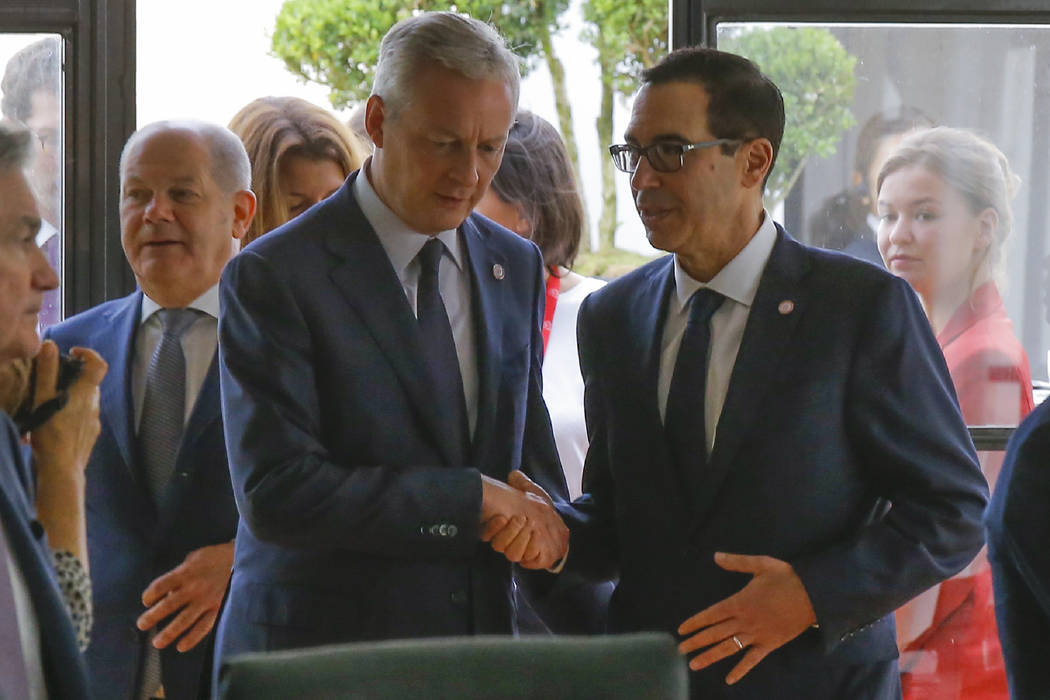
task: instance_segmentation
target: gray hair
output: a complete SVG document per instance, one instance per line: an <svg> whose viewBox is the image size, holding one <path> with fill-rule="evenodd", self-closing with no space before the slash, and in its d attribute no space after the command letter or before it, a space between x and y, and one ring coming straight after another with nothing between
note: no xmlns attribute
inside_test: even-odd
<svg viewBox="0 0 1050 700"><path fill-rule="evenodd" d="M0 172L8 172L14 170L24 170L27 165L29 159L31 136L27 129L0 122Z"/></svg>
<svg viewBox="0 0 1050 700"><path fill-rule="evenodd" d="M894 172L913 165L920 166L939 176L965 199L975 216L989 207L997 213L998 225L982 262L994 276L1001 276L1002 248L1013 227L1013 215L1010 203L1020 184L1020 179L1011 169L1007 158L996 145L976 133L963 129L942 126L916 131L905 137L881 169L877 181L877 190L881 190L883 182Z"/></svg>
<svg viewBox="0 0 1050 700"><path fill-rule="evenodd" d="M164 131L189 131L201 137L208 147L212 176L225 194L230 194L243 190L251 191L251 164L244 146L239 137L227 128L213 123L197 120L164 120L149 124L135 131L125 144L120 159L119 170L121 182L124 181L127 157L134 145L143 138Z"/></svg>
<svg viewBox="0 0 1050 700"><path fill-rule="evenodd" d="M501 81L512 89L512 108L516 111L520 90L520 59L508 49L503 39L492 26L484 22L452 12L425 12L398 22L385 35L380 46L372 93L382 99L389 114L394 116L410 102L414 79L424 66L437 63L472 80L490 79Z"/></svg>

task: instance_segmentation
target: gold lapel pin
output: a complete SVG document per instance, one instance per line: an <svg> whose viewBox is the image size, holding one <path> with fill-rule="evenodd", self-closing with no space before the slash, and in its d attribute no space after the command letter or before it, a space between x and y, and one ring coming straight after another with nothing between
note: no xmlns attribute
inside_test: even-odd
<svg viewBox="0 0 1050 700"><path fill-rule="evenodd" d="M780 302L778 306L778 310L781 315L787 315L793 312L795 305L792 300L785 300Z"/></svg>
<svg viewBox="0 0 1050 700"><path fill-rule="evenodd" d="M493 277L497 280L503 280L505 276L505 272L504 268L501 264L497 263L492 265L492 271Z"/></svg>

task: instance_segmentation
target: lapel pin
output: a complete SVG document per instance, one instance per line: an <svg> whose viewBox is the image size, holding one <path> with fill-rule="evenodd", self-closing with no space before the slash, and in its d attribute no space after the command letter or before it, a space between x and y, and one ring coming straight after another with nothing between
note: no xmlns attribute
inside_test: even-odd
<svg viewBox="0 0 1050 700"><path fill-rule="evenodd" d="M794 310L795 306L794 302L790 300L783 300L778 306L778 310L781 315L786 315L790 314Z"/></svg>
<svg viewBox="0 0 1050 700"><path fill-rule="evenodd" d="M505 272L504 268L501 264L497 263L492 265L492 271L493 277L497 280L503 280L505 276Z"/></svg>

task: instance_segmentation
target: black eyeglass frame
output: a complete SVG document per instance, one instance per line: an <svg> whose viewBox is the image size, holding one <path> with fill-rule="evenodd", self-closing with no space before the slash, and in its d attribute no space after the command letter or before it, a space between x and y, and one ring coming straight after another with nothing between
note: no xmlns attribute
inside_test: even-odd
<svg viewBox="0 0 1050 700"><path fill-rule="evenodd" d="M684 144L665 141L656 142L645 147L640 147L629 144L620 144L610 145L608 149L615 167L622 172L634 174L643 156L649 161L651 167L658 172L671 173L680 170L684 163L684 156L690 151L731 144L742 143L741 139L720 138L715 140ZM658 167L649 156L649 152L655 148L675 146L680 149L678 156L678 166L670 169ZM626 157L636 152L638 156L633 169L628 167L629 161Z"/></svg>

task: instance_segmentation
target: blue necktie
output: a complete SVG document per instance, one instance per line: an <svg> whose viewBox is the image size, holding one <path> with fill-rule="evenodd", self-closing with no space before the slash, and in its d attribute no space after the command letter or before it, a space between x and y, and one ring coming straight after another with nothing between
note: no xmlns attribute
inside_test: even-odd
<svg viewBox="0 0 1050 700"><path fill-rule="evenodd" d="M669 391L665 416L665 431L674 461L684 484L692 495L707 464L707 446L705 412L706 383L710 340L710 319L726 297L710 289L700 289L691 298L688 321L676 360Z"/></svg>
<svg viewBox="0 0 1050 700"><path fill-rule="evenodd" d="M421 267L416 299L417 319L423 342L425 362L437 392L437 397L445 423L446 434L453 443L460 462L465 461L469 442L469 429L466 416L465 398L457 352L448 315L439 291L439 266L445 247L443 242L436 238L431 238L423 247L418 256Z"/></svg>

